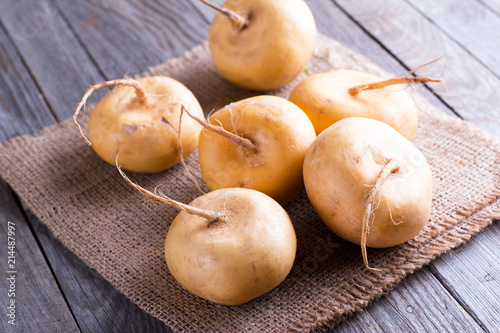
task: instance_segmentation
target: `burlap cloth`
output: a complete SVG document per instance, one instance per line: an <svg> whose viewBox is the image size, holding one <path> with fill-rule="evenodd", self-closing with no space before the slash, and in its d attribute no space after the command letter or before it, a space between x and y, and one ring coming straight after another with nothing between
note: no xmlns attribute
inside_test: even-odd
<svg viewBox="0 0 500 333"><path fill-rule="evenodd" d="M36 216L41 219L60 241L141 308L162 320L176 331L306 331L334 325L393 287L408 274L428 263L439 255L461 244L500 216L500 147L499 140L459 120L444 115L416 94L420 112L420 124L415 143L423 152L432 168L434 180L433 209L430 222L420 234L405 244L393 248L369 251L370 265L383 269L382 273L367 272L362 262L360 247L341 240L324 226L308 201L304 190L285 207L290 215L297 233L298 249L294 268L286 280L277 288L265 295L244 305L233 307L216 305L192 295L177 284L169 273L163 255L164 241L169 225L178 212L174 209L149 202L121 179L114 167L103 162L85 143L70 120L47 129L38 135L15 138L0 148L0 173ZM151 74L170 76L180 81L194 92L206 112L253 94L232 86L218 76L206 46L197 47L183 57L151 69ZM313 73L339 68L352 68L390 77L370 61L334 41L320 37L309 69ZM180 165L175 167L156 175L129 174L133 180L151 190L157 185L171 197L187 203L199 195ZM196 152L187 159L189 167L197 179L202 182ZM288 86L272 93L285 97L304 74Z"/></svg>

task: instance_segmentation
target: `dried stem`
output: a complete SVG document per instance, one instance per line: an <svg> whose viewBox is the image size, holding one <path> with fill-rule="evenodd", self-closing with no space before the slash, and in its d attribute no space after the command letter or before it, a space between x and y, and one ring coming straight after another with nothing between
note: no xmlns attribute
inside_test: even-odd
<svg viewBox="0 0 500 333"><path fill-rule="evenodd" d="M85 136L82 129L77 120L77 117L81 109L85 104L87 100L93 92L97 90L105 87L118 86L133 86L136 90L136 94L138 98L140 103L147 105L148 103L148 99L145 88L141 85L139 81L131 79L117 79L100 83L95 85L88 89L82 98L77 107L74 114L73 118L74 122L78 128L81 136L85 139L89 147L91 144L90 140Z"/></svg>
<svg viewBox="0 0 500 333"><path fill-rule="evenodd" d="M187 110L181 103L181 109L179 121L179 128L177 133L178 135L179 150L180 156L180 161L188 175L188 176L195 184L195 185L199 191L203 194L207 193L206 192L202 190L202 189L198 182L194 177L185 163L185 161L183 155L183 150L181 140L181 131L182 117L185 110Z"/></svg>
<svg viewBox="0 0 500 333"><path fill-rule="evenodd" d="M368 84L360 85L350 88L349 91L352 94L356 94L361 91L379 89L381 89L391 85L400 84L423 84L429 82L442 82L442 80L429 77L406 77L402 78L394 78L387 80L372 83Z"/></svg>
<svg viewBox="0 0 500 333"><path fill-rule="evenodd" d="M419 66L416 68L408 72L406 76L402 78L395 78L387 80L377 82L369 84L359 85L349 89L349 92L354 95L359 92L364 90L368 90L381 89L391 85L400 84L423 84L429 82L444 82L440 79L436 79L428 77L409 77L417 70L421 68L429 65L438 61L444 57L444 55L434 60Z"/></svg>
<svg viewBox="0 0 500 333"><path fill-rule="evenodd" d="M216 211L205 210L193 206L187 205L169 198L160 191L158 194L149 191L136 184L130 180L126 174L122 171L121 167L118 163L118 153L115 160L116 166L120 174L127 182L138 190L142 193L151 198L156 202L161 204L165 204L172 207L179 209L189 214L195 215L207 219L208 226L218 220L224 220L224 217Z"/></svg>
<svg viewBox="0 0 500 333"><path fill-rule="evenodd" d="M400 166L397 160L391 159L385 166L378 176L375 184L369 193L365 200L365 207L363 216L361 240L362 254L364 262L366 268L373 271L380 271L380 269L372 268L369 265L367 255L367 239L369 232L370 223L370 219L374 212L373 204L376 196L379 192L382 185L389 175L399 170Z"/></svg>
<svg viewBox="0 0 500 333"><path fill-rule="evenodd" d="M254 150L256 147L254 143L248 139L228 131L223 128L219 126L215 126L211 124L207 121L202 120L193 115L189 113L189 111L182 106L184 110L190 117L196 121L206 129L220 135L241 146L248 149Z"/></svg>
<svg viewBox="0 0 500 333"><path fill-rule="evenodd" d="M218 11L229 18L236 29L241 30L247 26L248 22L246 18L231 10L217 6L205 0L200 0L201 2L210 7Z"/></svg>

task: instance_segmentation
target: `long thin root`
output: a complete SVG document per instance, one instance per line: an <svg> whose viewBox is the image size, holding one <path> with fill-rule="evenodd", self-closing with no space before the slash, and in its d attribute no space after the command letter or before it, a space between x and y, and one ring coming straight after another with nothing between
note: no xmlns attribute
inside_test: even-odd
<svg viewBox="0 0 500 333"><path fill-rule="evenodd" d="M368 262L367 253L367 239L369 232L370 224L370 220L373 215L374 217L374 210L377 209L373 207L375 198L379 193L381 187L390 174L395 172L399 170L400 166L398 161L392 158L385 166L378 176L375 184L370 191L367 196L365 200L365 207L363 217L362 225L361 244L363 260L366 268L373 271L380 271L380 269L370 267Z"/></svg>
<svg viewBox="0 0 500 333"><path fill-rule="evenodd" d="M145 88L141 85L139 81L132 79L118 79L114 80L106 81L95 85L88 89L77 106L77 107L73 116L74 124L78 127L80 135L84 138L89 146L91 146L91 142L85 135L80 125L77 120L77 117L81 109L85 104L87 100L93 92L97 90L105 87L118 86L131 86L136 89L136 93L138 98L141 103L148 104L148 99Z"/></svg>
<svg viewBox="0 0 500 333"><path fill-rule="evenodd" d="M117 168L121 176L132 186L145 195L149 197L154 201L158 203L167 205L181 210L189 214L195 215L206 219L208 224L210 224L218 220L224 220L224 217L222 215L215 211L201 209L196 207L179 202L170 198L165 195L160 191L154 191L159 193L157 194L149 191L131 181L126 174L122 171L121 167L118 163L119 152L116 157L115 162Z"/></svg>
<svg viewBox="0 0 500 333"><path fill-rule="evenodd" d="M382 81L361 85L359 85L349 89L350 94L356 94L361 91L380 89L384 88L391 85L402 84L423 84L429 82L444 82L440 79L437 79L429 77L406 77L402 78L394 78Z"/></svg>
<svg viewBox="0 0 500 333"><path fill-rule="evenodd" d="M233 25L236 29L240 30L244 29L247 25L248 24L248 20L246 18L231 10L217 6L205 0L200 0L201 2L210 7L216 10L230 19Z"/></svg>
<svg viewBox="0 0 500 333"><path fill-rule="evenodd" d="M184 159L181 138L181 132L182 126L181 128L183 112L184 113L186 109L187 110L181 103L181 109L179 123L179 128L177 132L178 137L179 151L181 164L182 164L188 176L194 183L196 187L202 194L206 193L201 187L198 182L192 174L188 167L187 166Z"/></svg>
<svg viewBox="0 0 500 333"><path fill-rule="evenodd" d="M416 68L408 72L406 76L401 78L394 78L377 82L366 84L356 86L349 89L349 93L353 95L361 91L370 90L381 89L391 85L402 84L424 84L428 82L443 82L443 80L429 77L409 77L417 70L438 61L445 56L439 58L419 66Z"/></svg>

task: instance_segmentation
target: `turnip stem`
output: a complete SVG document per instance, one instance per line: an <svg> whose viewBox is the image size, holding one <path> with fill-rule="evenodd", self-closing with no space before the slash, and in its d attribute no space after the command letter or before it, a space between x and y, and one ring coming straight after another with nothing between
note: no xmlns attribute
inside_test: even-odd
<svg viewBox="0 0 500 333"><path fill-rule="evenodd" d="M220 135L241 146L248 149L252 150L256 148L255 144L250 141L249 139L245 138L233 133L226 130L220 126L216 126L211 124L207 121L202 120L190 114L188 110L183 107L185 112L193 119L196 121L206 129Z"/></svg>
<svg viewBox="0 0 500 333"><path fill-rule="evenodd" d="M122 171L121 167L118 163L118 153L115 160L117 169L122 177L132 186L138 190L145 195L151 198L156 202L161 204L165 204L172 207L179 209L189 214L198 216L203 218L207 220L208 225L209 225L216 221L220 220L224 220L224 217L216 211L206 210L202 209L176 201L168 197L160 192L157 194L149 191L131 181L126 174Z"/></svg>
<svg viewBox="0 0 500 333"><path fill-rule="evenodd" d="M403 78L394 78L387 80L366 84L356 86L349 89L349 93L353 94L357 94L358 92L368 90L381 89L391 85L402 84L423 84L429 82L442 82L442 80L429 77L405 77Z"/></svg>
<svg viewBox="0 0 500 333"><path fill-rule="evenodd" d="M196 180L187 166L184 160L183 151L181 140L182 118L185 110L187 110L181 103L181 109L179 121L179 128L177 132L178 138L179 149L180 157L181 164L182 164L187 173L189 178L193 181L198 190L203 194L207 193L206 192L202 190L202 189L197 180Z"/></svg>
<svg viewBox="0 0 500 333"><path fill-rule="evenodd" d="M95 85L88 89L77 106L73 118L74 122L78 128L81 136L85 139L88 145L91 146L91 142L85 135L82 129L77 120L77 117L81 109L85 104L87 100L93 92L97 90L105 87L118 86L133 86L136 90L136 94L138 98L140 103L147 105L148 103L148 99L145 88L141 85L139 81L131 79L118 79L114 80L106 81Z"/></svg>
<svg viewBox="0 0 500 333"><path fill-rule="evenodd" d="M363 260L366 268L373 271L380 271L380 269L370 267L368 262L367 253L367 237L369 233L369 229L370 219L374 212L373 206L376 195L379 194L380 188L388 177L391 174L399 170L400 166L397 160L391 159L385 166L382 170L377 178L375 185L373 186L365 200L365 207L363 217L361 240L361 244Z"/></svg>
<svg viewBox="0 0 500 333"><path fill-rule="evenodd" d="M236 29L241 30L246 27L247 23L247 21L244 17L233 11L226 8L223 8L215 5L205 0L200 0L201 2L210 7L218 11L229 18Z"/></svg>

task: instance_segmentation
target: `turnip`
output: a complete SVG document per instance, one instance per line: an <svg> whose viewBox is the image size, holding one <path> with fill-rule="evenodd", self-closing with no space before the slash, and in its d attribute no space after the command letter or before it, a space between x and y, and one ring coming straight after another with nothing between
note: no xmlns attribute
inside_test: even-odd
<svg viewBox="0 0 500 333"><path fill-rule="evenodd" d="M315 131L310 121L301 109L285 99L274 96L257 96L232 103L212 114L207 122L199 121L205 127L200 134L199 145L199 157L202 174L205 181L211 190L233 187L242 187L254 189L263 192L282 204L288 202L300 189L303 185L302 172L303 163L306 152L315 137Z"/></svg>
<svg viewBox="0 0 500 333"><path fill-rule="evenodd" d="M299 106L308 116L312 122L318 134L339 120L349 117L365 117L375 119L387 123L411 141L416 133L418 124L417 109L412 97L407 91L396 85L403 84L421 84L427 82L441 82L441 80L427 77L407 77L384 80L381 77L363 72L351 70L336 70L328 72L310 75L298 84L290 94L289 100Z"/></svg>
<svg viewBox="0 0 500 333"><path fill-rule="evenodd" d="M302 72L311 58L316 39L316 27L313 15L304 0L228 0L221 8L200 0L219 11L212 22L209 35L209 45L214 63L221 76L235 85L248 89L263 91L279 88L290 82Z"/></svg>
<svg viewBox="0 0 500 333"><path fill-rule="evenodd" d="M135 172L152 173L164 170L179 162L180 158L180 150L186 156L196 149L201 128L190 117L184 117L181 137L182 147L179 146L178 130L180 123L180 115L182 107L189 109L191 113L203 118L203 112L197 100L190 90L178 81L167 77L153 76L135 80L131 79L123 79L104 82L91 87L84 95L74 114L74 122L87 142L104 161L113 164L117 153L122 149L121 160L124 169ZM80 109L84 106L87 99L95 90L112 86L121 86L115 88L103 97L93 110L90 116L88 124L88 140L77 121Z"/></svg>
<svg viewBox="0 0 500 333"><path fill-rule="evenodd" d="M323 131L312 144L305 158L304 165L304 181L309 199L325 224L339 236L347 240L361 245L365 265L369 268L366 251L366 247L384 248L393 246L406 242L420 232L429 219L432 195L432 174L424 156L412 143L387 124L368 118L353 117L341 120Z"/></svg>
<svg viewBox="0 0 500 333"><path fill-rule="evenodd" d="M213 191L199 197L187 205L171 199L162 194L153 193L132 182L123 172L116 161L119 172L127 182L144 194L156 201L182 210L173 221L168 231L165 242L165 256L168 268L173 276L185 289L198 296L215 303L226 305L238 305L249 301L268 292L280 284L291 270L296 255L296 235L288 214L276 201L264 194L250 189L232 188Z"/></svg>

